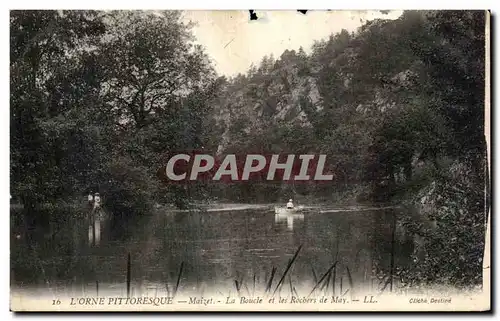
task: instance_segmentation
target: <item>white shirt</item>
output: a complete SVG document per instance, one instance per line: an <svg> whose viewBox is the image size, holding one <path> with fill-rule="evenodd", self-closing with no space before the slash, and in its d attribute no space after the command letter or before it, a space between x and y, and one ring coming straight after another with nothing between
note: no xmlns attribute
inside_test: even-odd
<svg viewBox="0 0 500 321"><path fill-rule="evenodd" d="M89 194L88 197L88 201L92 201L93 200L93 196Z"/></svg>
<svg viewBox="0 0 500 321"><path fill-rule="evenodd" d="M95 196L95 199L94 200L96 204L99 204L100 202L100 196Z"/></svg>
<svg viewBox="0 0 500 321"><path fill-rule="evenodd" d="M292 202L288 202L286 206L288 208L293 208L294 206Z"/></svg>

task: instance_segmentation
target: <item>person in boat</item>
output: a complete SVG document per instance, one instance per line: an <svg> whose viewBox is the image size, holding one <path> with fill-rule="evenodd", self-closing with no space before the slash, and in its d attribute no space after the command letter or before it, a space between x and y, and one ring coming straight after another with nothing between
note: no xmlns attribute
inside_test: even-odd
<svg viewBox="0 0 500 321"><path fill-rule="evenodd" d="M292 199L289 199L288 203L286 204L286 208L289 209L293 209L294 207Z"/></svg>

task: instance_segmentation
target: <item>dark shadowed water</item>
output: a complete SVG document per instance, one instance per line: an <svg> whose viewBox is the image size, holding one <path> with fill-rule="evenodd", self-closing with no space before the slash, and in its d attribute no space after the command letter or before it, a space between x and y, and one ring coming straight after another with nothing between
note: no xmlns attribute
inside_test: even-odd
<svg viewBox="0 0 500 321"><path fill-rule="evenodd" d="M160 210L133 223L119 224L103 220L97 228L96 243L88 242L94 238L85 220L69 218L63 223L31 236L32 241L28 242L26 234L13 235L11 243L11 282L14 287L70 287L91 285L99 283L111 287L124 287L126 283L128 258L130 253L130 277L132 284L162 284L172 289L179 279L179 289L226 289L234 284L235 280L247 287L267 283L275 269L275 284L282 275L289 261L300 248L285 281L291 283L310 282L314 285L337 260L335 271L336 287L346 289L351 283L371 288L378 288L382 286L380 278L389 271L408 264L413 250L412 240L406 238L394 224L400 214L397 209L370 209L308 208L299 215L275 215L273 207L249 208L229 206L221 210L190 212Z"/></svg>

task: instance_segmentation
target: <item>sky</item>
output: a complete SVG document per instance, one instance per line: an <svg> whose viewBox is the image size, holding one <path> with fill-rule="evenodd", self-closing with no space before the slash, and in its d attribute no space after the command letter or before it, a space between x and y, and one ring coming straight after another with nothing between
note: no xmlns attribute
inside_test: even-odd
<svg viewBox="0 0 500 321"><path fill-rule="evenodd" d="M330 34L339 32L343 29L350 31L355 31L368 20L379 19L397 19L403 11L391 11L386 14L376 11L308 11L305 15L296 11L256 11L259 20L249 20L249 11L224 11L186 11L184 18L186 22L190 21L196 24L193 31L198 43L205 47L207 53L211 58L218 73L222 75L231 76L246 72L252 63L258 65L264 55L273 54L276 59L287 49L292 50L297 50L302 46L306 53L310 53L311 47L315 40L327 39Z"/></svg>

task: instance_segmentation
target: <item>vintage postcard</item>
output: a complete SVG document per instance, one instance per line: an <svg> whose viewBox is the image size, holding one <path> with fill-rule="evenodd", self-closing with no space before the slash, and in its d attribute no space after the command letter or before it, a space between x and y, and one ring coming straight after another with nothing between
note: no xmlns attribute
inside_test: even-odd
<svg viewBox="0 0 500 321"><path fill-rule="evenodd" d="M229 11L11 10L10 17L10 305L12 311L490 311L490 56L490 15L488 11L349 11L345 10Z"/></svg>

